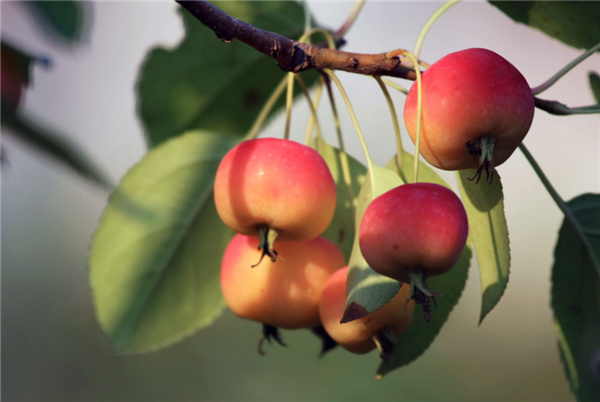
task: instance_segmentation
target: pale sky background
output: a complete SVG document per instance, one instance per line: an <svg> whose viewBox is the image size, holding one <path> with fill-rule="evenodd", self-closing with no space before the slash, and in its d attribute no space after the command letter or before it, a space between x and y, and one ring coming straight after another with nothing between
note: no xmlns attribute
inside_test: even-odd
<svg viewBox="0 0 600 402"><path fill-rule="evenodd" d="M344 391L323 399L388 398L402 385L409 400L572 400L559 358L552 326L549 292L553 250L562 216L519 150L499 170L503 182L512 253L510 284L502 300L479 328L480 288L476 264L473 260L466 291L434 344L421 359L376 384L371 379L377 365L377 356L344 358L341 351L318 362L290 349L272 353L271 362L299 359L298 366L314 368L291 379L251 353L243 356L251 362L236 369L210 370L198 368L197 376L177 371L177 365L225 364L208 341L223 342L225 329L255 334L258 329L227 314L214 327L169 350L146 356L115 360L93 317L85 261L89 240L105 204L107 195L11 138L3 138L10 164L2 171L3 386L11 400L39 400L43 395L58 400L150 400L154 398L233 400L244 399L282 400L288 382L300 398L313 399L314 377L352 363L356 368L331 382ZM174 47L184 34L175 3L94 3L92 28L85 44L73 49L60 48L44 38L20 4L2 2L2 34L29 51L51 55L55 67L48 71L34 67L32 88L26 94L23 109L68 134L117 180L146 153L142 127L137 118L134 88L138 70L147 51L155 45ZM431 28L420 57L431 63L449 53L471 47L490 48L514 64L534 87L582 53L512 20L487 3L468 2L455 5ZM564 200L586 192L600 192L600 117L594 116L557 117L538 110L525 143ZM441 2L374 2L369 2L347 38L347 51L374 53L401 48L412 49L422 26ZM339 72L357 114L375 162L384 165L393 155L393 131L388 108L374 79ZM587 80L588 70L600 71L600 56L594 55L540 96L574 106L594 104ZM344 21L353 4L349 2L309 2L318 22L335 29ZM364 161L353 127L340 97L338 101L348 152ZM308 107L301 101L293 112L293 138L302 140L308 118ZM325 136L335 144L335 132L325 104L319 115ZM263 135L283 136L284 122L280 115ZM163 398L154 376L177 385ZM125 391L119 395L105 386L113 374ZM369 392L348 392L362 377L370 388ZM391 91L401 118L404 95ZM405 148L414 148L402 124ZM238 381L239 391L227 389L227 381ZM443 171L442 176L455 187L454 175ZM301 342L295 333L285 334L288 340Z"/></svg>

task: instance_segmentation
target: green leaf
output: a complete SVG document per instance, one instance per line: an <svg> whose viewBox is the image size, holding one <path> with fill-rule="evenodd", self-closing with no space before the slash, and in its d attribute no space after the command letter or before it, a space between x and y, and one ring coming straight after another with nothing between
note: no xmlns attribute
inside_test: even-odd
<svg viewBox="0 0 600 402"><path fill-rule="evenodd" d="M64 135L56 132L52 129L38 123L32 119L25 116L21 113L15 112L13 108L2 103L2 125L10 130L4 133L13 135L35 149L61 163L86 179L104 188L109 189L113 188L112 182L98 165L90 159L85 152Z"/></svg>
<svg viewBox="0 0 600 402"><path fill-rule="evenodd" d="M381 275L372 270L368 265L361 253L359 244L358 231L355 232L352 251L349 262L349 270L347 282L346 310L341 322L347 322L364 317L386 304L400 290L400 282ZM370 202L380 195L404 183L399 176L390 171L374 165L373 174L367 174L358 197L355 222L361 222L363 215Z"/></svg>
<svg viewBox="0 0 600 402"><path fill-rule="evenodd" d="M594 72L590 72L588 76L589 77L590 85L592 92L597 103L598 104L600 104L600 76L596 73Z"/></svg>
<svg viewBox="0 0 600 402"><path fill-rule="evenodd" d="M407 330L398 337L398 343L392 355L387 362L382 362L378 370L378 375L383 376L394 370L410 363L416 359L428 349L446 321L450 313L460 298L465 287L472 253L467 239L467 244L456 265L446 274L427 278L428 285L431 290L443 294L438 300L438 306L433 310L431 321L427 322L423 319L420 305L416 306L413 314L415 318ZM396 172L400 171L403 178L412 177L414 156L403 151L400 169L395 158L387 164L387 168ZM434 183L450 188L446 182L431 168L420 161L419 168L419 181Z"/></svg>
<svg viewBox="0 0 600 402"><path fill-rule="evenodd" d="M33 12L38 19L43 28L45 28L47 33L58 35L61 39L69 41L76 41L81 38L84 22L84 11L83 13L84 4L80 2L70 1L31 1L25 3Z"/></svg>
<svg viewBox="0 0 600 402"><path fill-rule="evenodd" d="M468 216L470 233L479 267L482 292L482 305L479 324L496 305L504 293L508 283L510 267L510 251L508 230L504 210L502 185L498 172L494 173L495 177L492 184L478 183L468 180L475 175L476 170L464 170L456 173L461 192L464 205Z"/></svg>
<svg viewBox="0 0 600 402"><path fill-rule="evenodd" d="M560 230L555 252L555 260L552 272L552 297L551 304L554 311L555 323L559 346L567 377L578 401L600 401L600 265L600 194L583 194L566 203L569 209L586 232L587 241L591 246L595 256L591 255L577 232L569 221L565 219Z"/></svg>
<svg viewBox="0 0 600 402"><path fill-rule="evenodd" d="M340 247L348 262L352 249L355 235L354 220L354 211L356 203L365 175L367 169L364 165L349 155L347 155L347 162L350 173L352 202L352 207L349 200L348 190L343 176L341 151L337 148L323 141L317 146L316 140L310 145L317 150L324 159L327 164L336 183L337 193L337 199L336 210L331 223L322 236L336 243Z"/></svg>
<svg viewBox="0 0 600 402"><path fill-rule="evenodd" d="M149 146L155 146L172 137L192 129L204 129L240 137L246 134L264 103L285 74L272 59L241 42L223 43L219 41L213 31L207 28L186 11L180 9L186 28L186 36L177 48L171 50L156 48L149 53L140 72L137 91L140 115L146 131ZM304 31L304 11L299 3L287 1L228 1L213 3L231 15L265 30L278 33L290 38L298 38ZM318 74L314 72L302 73L307 85L315 84ZM284 99L280 99L270 115L274 114L284 106Z"/></svg>
<svg viewBox="0 0 600 402"><path fill-rule="evenodd" d="M490 1L490 3L498 8L508 16L517 22L529 25L543 32L547 35L575 48L588 49L600 42L600 2L590 1Z"/></svg>
<svg viewBox="0 0 600 402"><path fill-rule="evenodd" d="M111 202L107 207L92 242L89 260L91 286L98 319L117 353L124 354L147 352L169 345L212 323L225 306L219 283L220 261L233 232L219 220L212 194L215 174L221 159L238 142L231 137L203 132L191 132L178 137L153 150L126 175L112 199L117 201L117 207ZM123 198L135 206L135 210L146 210L147 214L128 213L121 206Z"/></svg>

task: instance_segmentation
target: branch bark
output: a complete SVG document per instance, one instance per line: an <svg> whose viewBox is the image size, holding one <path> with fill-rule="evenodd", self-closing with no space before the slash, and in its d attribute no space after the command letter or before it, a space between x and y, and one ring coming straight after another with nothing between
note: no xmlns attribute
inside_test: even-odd
<svg viewBox="0 0 600 402"><path fill-rule="evenodd" d="M288 72L299 72L314 69L325 69L338 70L367 75L392 76L416 81L416 74L413 68L405 66L397 55L398 51L376 54L368 54L352 53L305 43L300 43L278 34L262 30L250 24L232 17L217 7L204 0L176 0L179 4L206 26L214 31L220 41L229 43L234 40L238 40L274 59L281 69Z"/></svg>

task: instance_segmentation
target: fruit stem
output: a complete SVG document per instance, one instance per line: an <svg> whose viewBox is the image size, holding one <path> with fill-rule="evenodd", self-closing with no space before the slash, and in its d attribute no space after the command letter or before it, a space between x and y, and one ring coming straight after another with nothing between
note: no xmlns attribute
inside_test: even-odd
<svg viewBox="0 0 600 402"><path fill-rule="evenodd" d="M311 113L307 127L304 144L308 147L312 138L312 134L315 123L314 117ZM322 94L323 87L324 81L322 77L317 87L315 95L314 104L315 109L318 108Z"/></svg>
<svg viewBox="0 0 600 402"><path fill-rule="evenodd" d="M248 133L244 138L244 140L255 139L260 131L260 130L277 100L283 92L286 86L287 81L287 77L284 77L272 93L264 105L259 114L252 127Z"/></svg>
<svg viewBox="0 0 600 402"><path fill-rule="evenodd" d="M343 87L341 83L335 74L331 70L327 69L323 69L323 72L327 74L333 80L341 94L345 102L352 121L354 125L356 131L367 162L367 166L370 174L371 183L375 183L373 168L373 162L370 156L364 137L360 128L355 114L348 96Z"/></svg>
<svg viewBox="0 0 600 402"><path fill-rule="evenodd" d="M268 227L267 225L261 224L262 225L257 225L256 229L259 235L259 243L258 250L262 250L261 256L257 264L250 266L253 268L259 265L262 261L265 255L269 256L272 262L275 262L278 255L277 251L273 247L278 234L276 230Z"/></svg>
<svg viewBox="0 0 600 402"><path fill-rule="evenodd" d="M564 215L566 220L569 221L580 238L596 270L599 277L600 277L600 262L596 256L595 252L587 238L584 229L580 224L568 206L552 185L542 170L524 144L522 142L519 147L550 195Z"/></svg>
<svg viewBox="0 0 600 402"><path fill-rule="evenodd" d="M290 136L291 120L291 115L293 103L294 78L294 73L287 73L287 86L286 109L286 119L285 126L284 139L289 140Z"/></svg>
<svg viewBox="0 0 600 402"><path fill-rule="evenodd" d="M415 152L413 176L413 184L418 182L420 151L421 121L422 113L422 81L420 69L418 67L417 61L414 55L408 51L404 51L400 53L410 58L415 66L415 70L417 78L418 99L417 116L417 132L415 144Z"/></svg>
<svg viewBox="0 0 600 402"><path fill-rule="evenodd" d="M387 362L393 353L396 345L398 344L397 338L393 331L391 327L385 327L376 333L372 338L379 352L381 359Z"/></svg>
<svg viewBox="0 0 600 402"><path fill-rule="evenodd" d="M310 96L308 89L304 81L299 74L293 74L298 81L306 99L309 106L311 112L312 120L314 120L317 133L317 151L320 150L323 139L321 130L319 122L316 111L316 107L313 103Z"/></svg>
<svg viewBox="0 0 600 402"><path fill-rule="evenodd" d="M572 69L583 61L590 56L594 54L598 50L600 50L600 43L585 52L581 55L572 61L562 69L553 76L546 81L540 85L533 88L532 89L533 94L536 95L544 91L549 88Z"/></svg>
<svg viewBox="0 0 600 402"><path fill-rule="evenodd" d="M343 24L338 30L334 32L333 37L337 39L342 38L349 30L354 23L363 7L366 1L367 0L357 0L347 19Z"/></svg>
<svg viewBox="0 0 600 402"><path fill-rule="evenodd" d="M401 170L401 161L403 148L402 145L400 128L398 120L396 111L391 97L385 85L382 80L380 76L373 76L378 83L385 97L389 107L393 122L396 140L397 150L396 161L399 173Z"/></svg>
<svg viewBox="0 0 600 402"><path fill-rule="evenodd" d="M326 38L328 45L329 49L334 49L336 48L335 43L335 41L332 35L327 31L323 29L319 28L314 28L304 33L298 40L298 42L306 42L312 35L317 33L322 34Z"/></svg>
<svg viewBox="0 0 600 402"><path fill-rule="evenodd" d="M393 88L406 95L408 94L408 90L405 88L394 82L387 79L382 79L383 82L387 85Z"/></svg>
<svg viewBox="0 0 600 402"><path fill-rule="evenodd" d="M350 171L348 159L344 144L340 121L331 86L331 79L326 75L322 75L325 82L334 120L340 153L339 154L340 164L346 189L351 215L353 218L355 215L354 199L352 191L352 176ZM352 219L353 228L355 229L355 220Z"/></svg>
<svg viewBox="0 0 600 402"><path fill-rule="evenodd" d="M450 8L454 5L460 1L458 0L450 0L440 7L429 19L423 27L418 37L413 53L416 59L419 59L421 49L426 36L430 29L440 16L446 12Z"/></svg>

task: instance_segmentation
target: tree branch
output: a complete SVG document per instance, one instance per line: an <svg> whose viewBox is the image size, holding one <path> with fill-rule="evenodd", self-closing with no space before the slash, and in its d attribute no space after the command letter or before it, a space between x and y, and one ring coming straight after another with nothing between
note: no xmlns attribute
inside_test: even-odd
<svg viewBox="0 0 600 402"><path fill-rule="evenodd" d="M417 79L413 68L403 65L396 51L388 53L372 54L366 54L352 53L294 41L281 35L259 29L250 24L232 17L217 7L204 0L195 0L189 1L175 0L207 27L213 30L220 40L227 43L236 40L243 42L264 54L274 59L281 69L288 72L299 72L314 69L325 69L338 70L367 75L378 75L391 76L413 80Z"/></svg>

